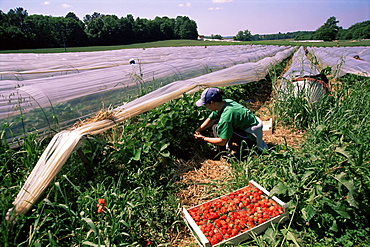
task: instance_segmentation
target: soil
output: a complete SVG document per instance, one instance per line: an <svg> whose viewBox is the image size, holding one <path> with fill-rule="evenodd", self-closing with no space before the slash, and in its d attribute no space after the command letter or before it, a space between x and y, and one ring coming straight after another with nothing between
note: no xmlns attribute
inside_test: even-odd
<svg viewBox="0 0 370 247"><path fill-rule="evenodd" d="M222 158L218 160L210 159L201 154L197 154L193 159L187 161L179 160L179 179L178 183L182 189L177 195L180 200L181 205L189 208L203 203L212 199L215 195L214 191L218 190L222 190L222 183L231 179L231 166ZM273 126L273 131L271 135L264 135L263 139L271 148L277 144L285 144L294 148L298 148L303 139L304 131L296 131L286 127L287 126ZM271 109L272 87L268 82L263 82L261 90L253 96L253 102L249 103L247 107L251 110L264 121L274 118L270 110ZM183 231L179 235L174 237L171 244L180 247L198 246L197 242L190 232L188 228L184 227Z"/></svg>

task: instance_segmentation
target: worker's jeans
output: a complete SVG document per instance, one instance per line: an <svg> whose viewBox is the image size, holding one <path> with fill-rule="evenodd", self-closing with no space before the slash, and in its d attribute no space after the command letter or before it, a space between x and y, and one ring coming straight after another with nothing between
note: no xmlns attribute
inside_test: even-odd
<svg viewBox="0 0 370 247"><path fill-rule="evenodd" d="M229 139L225 146L217 146L218 150L221 151L226 151L231 152L233 151L238 153L240 152L240 148L244 148L248 147L250 149L254 147L252 146L256 146L257 142L255 140L251 140L246 131L239 129L235 129L237 130L234 130L233 136ZM218 137L217 134L217 128L218 126L216 122L212 127L214 137ZM235 144L237 145L232 145Z"/></svg>
<svg viewBox="0 0 370 247"><path fill-rule="evenodd" d="M234 129L234 132L232 137L228 140L227 144L223 147L219 146L219 150L222 151L226 151L226 150L230 152L233 151L239 152L241 147L242 148L248 147L250 149L254 147L252 146L257 146L258 149L262 151L264 149L268 149L268 148L267 144L263 141L262 136L263 138L263 123L257 116L258 124L254 126L252 126L245 130L239 129ZM218 121L217 119L213 124L212 128L214 137L218 137L217 133ZM233 145L233 143L237 144L237 146ZM240 146L243 145L242 147Z"/></svg>

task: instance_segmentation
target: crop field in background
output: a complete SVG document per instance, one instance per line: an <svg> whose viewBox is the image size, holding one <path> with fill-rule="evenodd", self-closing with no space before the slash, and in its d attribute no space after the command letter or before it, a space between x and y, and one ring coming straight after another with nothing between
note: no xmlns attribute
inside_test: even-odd
<svg viewBox="0 0 370 247"><path fill-rule="evenodd" d="M224 45L248 45L252 44L259 45L274 45L297 46L308 46L327 47L331 47L339 45L344 46L370 46L370 40L350 41L316 42L295 42L291 40L281 40L259 41L228 42L212 41L188 40L165 40L167 41L162 41L142 43L137 43L128 45L112 46L102 46L80 47L71 47L67 48L67 52L81 52L100 51L122 49L142 48L163 47L195 46L201 46ZM0 51L0 55L2 53L61 53L65 52L63 48L47 48L45 49L14 50L4 50Z"/></svg>
<svg viewBox="0 0 370 247"><path fill-rule="evenodd" d="M86 137L80 147L82 153L74 152L51 185L46 190L42 198L27 215L21 215L13 225L8 225L4 218L14 199L48 143L48 138L41 138L35 134L26 135L23 146L16 149L9 148L4 140L5 124L0 128L0 191L1 205L0 246L181 246L182 239L189 235L180 214L180 207L185 206L176 195L183 187L177 182L182 173L181 160L190 160L196 157L211 158L206 155L212 147L194 140L191 135L208 113L204 108L196 108L194 104L201 94L197 93L171 101L143 114L134 117L101 135ZM280 143L261 155L256 155L253 150L240 157L228 157L228 162L232 170L231 178L214 187L212 192L219 196L245 186L249 180L254 180L288 204L290 219L282 225L275 225L239 246L367 246L370 241L370 205L368 196L370 192L370 135L367 131L370 127L370 78L348 75L338 79L328 78L335 90L318 102L310 104L304 96L285 98L283 102L277 96L272 99L271 113L277 124L304 130L306 134L299 148L293 148L284 143ZM263 82L256 82L243 85L223 88L227 97L242 102L250 98ZM272 69L267 79L277 91L278 79L285 67L286 61ZM106 208L99 214L97 204L100 198L105 198Z"/></svg>

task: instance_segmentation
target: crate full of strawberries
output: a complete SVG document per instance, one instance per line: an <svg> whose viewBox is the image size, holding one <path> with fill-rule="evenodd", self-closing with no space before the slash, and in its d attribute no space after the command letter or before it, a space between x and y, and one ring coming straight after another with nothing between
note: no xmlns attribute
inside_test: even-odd
<svg viewBox="0 0 370 247"><path fill-rule="evenodd" d="M187 209L183 208L183 214L184 220L200 246L208 247L219 245L223 243L234 244L238 244L250 238L254 234L258 234L264 231L273 223L281 223L288 219L288 206L275 196L270 197L270 193L252 179L247 186L225 195L194 207Z"/></svg>

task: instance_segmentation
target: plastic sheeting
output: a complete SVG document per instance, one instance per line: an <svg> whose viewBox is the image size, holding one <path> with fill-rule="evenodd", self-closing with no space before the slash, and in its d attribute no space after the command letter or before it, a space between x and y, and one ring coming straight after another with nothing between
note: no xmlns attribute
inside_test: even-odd
<svg viewBox="0 0 370 247"><path fill-rule="evenodd" d="M14 207L9 210L6 217L8 222L12 222L20 214L25 214L38 199L45 189L62 167L80 140L82 136L89 134L98 134L124 121L129 118L152 109L173 99L181 97L183 93L193 93L206 87L215 86L224 86L242 84L263 79L266 75L271 67L286 58L293 53L295 48L287 48L285 47L274 56L261 59L259 61L236 65L220 70L186 80L182 80L170 83L152 92L114 109L113 113L108 119L87 123L81 126L69 130L65 130L55 135L42 155L17 196L13 203Z"/></svg>
<svg viewBox="0 0 370 247"><path fill-rule="evenodd" d="M329 47L308 47L309 52L315 56L321 67L332 67L332 73L337 77L341 77L348 73L357 75L361 76L370 77L370 61L360 60L353 58L355 55L359 55L361 59L362 58L368 59L368 55L370 55L370 48L368 47L353 48L343 47L327 48Z"/></svg>
<svg viewBox="0 0 370 247"><path fill-rule="evenodd" d="M308 98L309 102L316 102L326 94L326 90L322 83L324 82L319 83L317 79L320 75L320 71L306 55L305 51L302 46L294 53L292 58L292 62L289 68L282 78L280 88L281 89L279 97L282 99L285 99L291 96L300 97L304 97Z"/></svg>
<svg viewBox="0 0 370 247"><path fill-rule="evenodd" d="M364 60L365 61L370 62L370 47L366 46L358 46L354 47L327 47L326 46L325 51L333 55L338 56L344 56L354 58L356 55L360 57L360 59Z"/></svg>
<svg viewBox="0 0 370 247"><path fill-rule="evenodd" d="M283 76L284 79L289 81L293 80L297 78L301 78L305 77L316 76L320 74L320 72L318 68L309 60L305 53L305 51L302 46L294 53L294 54L292 58L292 62L289 68Z"/></svg>
<svg viewBox="0 0 370 247"><path fill-rule="evenodd" d="M273 62L271 56L288 48L281 46L211 46L207 48L196 46L198 47L171 47L140 49L133 49L97 52L46 54L0 54L0 61L1 68L0 75L0 123L13 123L8 133L8 141L11 137L10 132L15 136L20 136L25 129L27 132L36 131L40 133L52 129L63 128L69 126L77 120L86 118L103 108L116 107L139 96L144 92L148 92L174 81L184 80L238 65L259 61L264 58L271 57L264 61L268 64ZM128 61L132 58L136 61L136 65L130 65Z"/></svg>

